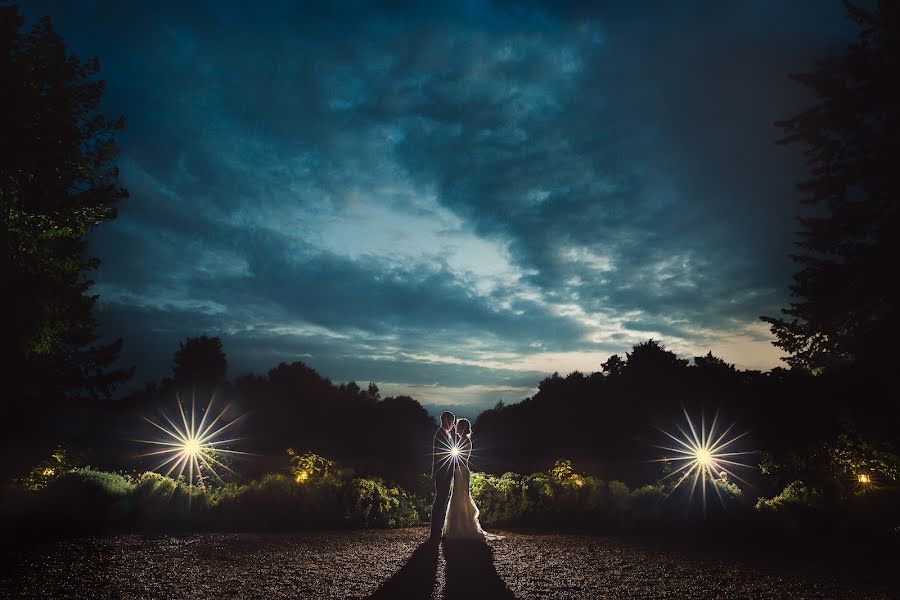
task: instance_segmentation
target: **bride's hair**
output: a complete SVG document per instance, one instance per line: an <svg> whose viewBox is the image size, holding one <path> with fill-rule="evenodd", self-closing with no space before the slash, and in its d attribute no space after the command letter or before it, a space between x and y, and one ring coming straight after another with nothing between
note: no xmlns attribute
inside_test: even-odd
<svg viewBox="0 0 900 600"><path fill-rule="evenodd" d="M469 419L462 418L457 420L457 427L462 426L463 431L462 435L471 436L471 425Z"/></svg>

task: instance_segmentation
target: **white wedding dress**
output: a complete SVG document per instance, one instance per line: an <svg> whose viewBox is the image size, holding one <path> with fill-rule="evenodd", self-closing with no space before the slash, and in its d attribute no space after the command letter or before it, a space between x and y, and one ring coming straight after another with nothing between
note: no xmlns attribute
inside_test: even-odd
<svg viewBox="0 0 900 600"><path fill-rule="evenodd" d="M452 491L443 529L443 535L445 539L467 539L484 540L488 536L481 527L479 521L479 510L471 497L470 484L470 473L468 462L472 448L472 443L470 439L464 437L459 443L459 454L453 461L454 474Z"/></svg>

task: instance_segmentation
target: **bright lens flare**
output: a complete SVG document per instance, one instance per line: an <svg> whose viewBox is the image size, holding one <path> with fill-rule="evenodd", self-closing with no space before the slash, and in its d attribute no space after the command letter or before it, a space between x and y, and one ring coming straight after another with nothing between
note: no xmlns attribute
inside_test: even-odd
<svg viewBox="0 0 900 600"><path fill-rule="evenodd" d="M680 437L660 429L667 437L676 442L677 446L655 446L672 454L652 462L665 462L684 463L663 478L679 477L669 494L687 480L691 480L691 499L700 483L704 511L706 507L706 486L710 484L724 506L724 501L719 490L714 481L717 477L724 478L729 475L748 485L746 481L737 476L729 467L752 468L751 465L735 461L735 457L754 453L733 451L733 444L745 436L748 432L729 437L734 425L729 426L722 433L717 433L718 412L714 418L708 431L704 419L701 415L699 433L686 410L684 410L688 431L676 424Z"/></svg>
<svg viewBox="0 0 900 600"><path fill-rule="evenodd" d="M243 415L225 424L219 425L227 407L210 420L216 395L212 396L206 410L202 411L199 421L195 405L195 398L192 398L190 416L186 414L181 398L176 394L178 408L181 419L181 425L176 424L160 409L164 424L145 418L143 419L167 435L164 440L136 440L162 448L139 456L159 456L164 460L153 469L159 471L168 466L164 475L168 477L174 474L177 479L187 474L188 485L193 485L195 481L201 487L205 485L207 474L225 483L215 467L234 473L229 467L222 462L224 455L242 455L247 453L227 449L221 446L239 440L240 438L221 439L222 434L246 416Z"/></svg>
<svg viewBox="0 0 900 600"><path fill-rule="evenodd" d="M441 441L440 446L436 450L435 455L438 460L434 463L436 469L443 469L449 466L455 467L459 462L464 461L468 464L472 458L470 448L463 454L459 439L455 442Z"/></svg>
<svg viewBox="0 0 900 600"><path fill-rule="evenodd" d="M189 439L184 445L184 452L188 453L193 457L200 453L201 449L201 445L198 441L193 439Z"/></svg>
<svg viewBox="0 0 900 600"><path fill-rule="evenodd" d="M696 453L696 460L698 464L704 467L709 467L712 459L710 452L704 448L699 448Z"/></svg>

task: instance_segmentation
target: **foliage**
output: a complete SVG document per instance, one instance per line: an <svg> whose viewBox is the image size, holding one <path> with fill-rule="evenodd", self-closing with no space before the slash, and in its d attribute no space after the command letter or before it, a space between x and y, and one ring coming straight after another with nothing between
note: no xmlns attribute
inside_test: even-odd
<svg viewBox="0 0 900 600"><path fill-rule="evenodd" d="M18 480L19 484L32 491L36 491L41 489L54 480L64 474L70 472L75 468L68 456L68 450L60 445L56 450L45 459L41 461L24 477Z"/></svg>
<svg viewBox="0 0 900 600"><path fill-rule="evenodd" d="M120 473L96 470L89 467L80 467L66 473L56 480L55 484L61 484L61 482L73 481L86 487L91 487L113 496L123 496L132 492L136 488L137 482L130 476Z"/></svg>
<svg viewBox="0 0 900 600"><path fill-rule="evenodd" d="M24 19L16 6L0 5L0 88L3 100L0 115L0 276L5 291L2 315L2 351L5 417L17 426L0 440L0 451L15 448L15 453L4 452L0 476L18 472L54 445L54 408L76 400L106 398L134 372L131 368L114 368L123 340L100 344L93 311L97 296L89 294L93 283L87 276L100 262L87 255L86 237L95 227L116 217L116 205L129 194L118 182L116 134L123 126L123 119L110 119L99 112L105 83L98 79L98 60L83 61L69 51L47 17L38 19L29 31L22 31Z"/></svg>
<svg viewBox="0 0 900 600"><path fill-rule="evenodd" d="M897 286L887 284L900 252L900 180L896 172L896 142L900 120L900 86L896 75L900 68L900 10L894 2L878 0L871 11L847 1L848 14L860 29L859 39L844 54L819 60L814 71L791 76L816 93L818 104L778 124L786 133L780 143L805 145L809 178L797 186L804 193L803 202L824 209L815 215L803 218L799 244L804 253L791 256L802 268L794 277L791 293L795 301L782 311L787 318L764 317L778 339L776 344L790 355L785 359L790 365L818 371L853 362L888 369L900 327L896 307L898 303Z"/></svg>
<svg viewBox="0 0 900 600"><path fill-rule="evenodd" d="M320 480L331 475L334 469L334 462L311 452L301 454L297 454L294 450L289 448L287 452L290 458L292 464L291 471L296 483L301 483Z"/></svg>
<svg viewBox="0 0 900 600"><path fill-rule="evenodd" d="M472 474L472 495L480 510L480 519L484 526L510 525L591 527L600 526L613 528L651 526L664 521L676 526L684 517L682 508L689 505L688 498L679 496L671 497L672 487L659 484L646 485L632 490L622 481L606 482L598 478L577 473L569 460L558 460L547 473L535 473L524 475L509 472L499 476L476 472ZM742 505L742 492L735 484L718 479L713 482L726 507L736 508ZM702 514L687 516L702 519Z"/></svg>
<svg viewBox="0 0 900 600"><path fill-rule="evenodd" d="M384 527L392 527L412 524L418 522L418 514L415 509L415 504L407 493L395 487L389 487L381 479L371 479L357 478L350 481L344 490L345 506L345 515L348 526L367 527L373 526Z"/></svg>
<svg viewBox="0 0 900 600"><path fill-rule="evenodd" d="M491 472L532 472L543 469L562 453L593 472L603 472L605 477L636 483L654 477L656 468L646 461L635 467L636 460L659 458L652 448L654 436L660 444L666 440L653 427L669 430L684 418L685 409L698 421L703 413L709 422L718 412L720 432L736 421L734 434L750 430L752 434L742 439L736 450L763 448L779 452L786 446L817 442L849 410L841 392L843 387L805 373L776 369L769 373L742 371L710 353L695 357L690 364L653 339L634 346L625 360L611 357L602 370L587 375L575 372L563 377L556 373L542 380L537 394L518 403L498 406L480 413L474 425L480 440L479 466Z"/></svg>
<svg viewBox="0 0 900 600"><path fill-rule="evenodd" d="M167 527L185 526L189 524L192 511L197 512L209 506L209 499L204 489L190 485L183 479L175 479L153 472L144 472L138 479L132 495L134 502L135 519L141 527Z"/></svg>
<svg viewBox="0 0 900 600"><path fill-rule="evenodd" d="M149 471L137 477L87 468L75 468L37 489L22 484L0 496L0 524L5 528L26 528L79 533L115 528L162 530L288 530L354 527L399 527L419 524L427 519L431 498L414 495L379 478L358 476L323 457L310 453L295 455L299 468L310 468L310 475L298 483L296 474L270 473L256 480L204 488ZM649 484L630 489L623 481L607 481L577 472L570 460L558 460L549 471L522 475L510 472L500 475L472 472L471 489L484 527L519 526L657 530L667 528L772 526L779 529L803 526L818 530L833 523L837 507L823 490L798 479L772 498L759 498L754 511L739 486L723 477L712 480L705 507L690 492L690 486L673 487L672 483ZM863 524L872 530L882 530L899 519L895 493L852 496L843 513L843 523Z"/></svg>
<svg viewBox="0 0 900 600"><path fill-rule="evenodd" d="M4 140L0 147L0 240L3 246L0 277L6 287L17 291L5 299L15 304L4 311L4 359L15 361L11 373L19 376L24 389L36 395L52 391L55 395L82 392L90 396L108 396L113 386L127 378L131 371L107 370L117 356L122 342L96 347L95 322L91 314L96 297L86 294L93 283L83 276L99 262L85 257L85 236L96 226L116 216L115 206L128 194L118 183L118 170L113 163L118 151L113 135L124 126L122 118L111 120L98 112L105 84L96 78L100 66L97 60L82 61L69 51L47 17L40 18L28 33L19 32L24 20L15 6L0 8L0 86L4 91L4 109L0 115Z"/></svg>
<svg viewBox="0 0 900 600"><path fill-rule="evenodd" d="M881 486L895 486L900 476L900 457L888 444L873 442L852 429L845 429L831 438L810 446L793 448L788 452L777 456L772 453L764 453L760 465L762 473L773 478L776 484L800 479L819 489L832 505L842 502L852 496L874 490ZM873 485L861 485L859 479L860 474L868 477Z"/></svg>
<svg viewBox="0 0 900 600"><path fill-rule="evenodd" d="M820 506L823 501L823 494L821 490L810 487L802 481L798 480L790 483L777 495L770 499L760 498L756 504L756 509L762 511L776 511L785 510L796 506L807 507Z"/></svg>
<svg viewBox="0 0 900 600"><path fill-rule="evenodd" d="M301 464L327 466L314 469L311 476L298 483L296 475L270 473L256 480L213 487L194 486L182 479L175 479L148 471L136 478L123 474L86 468L73 469L38 489L22 484L13 491L14 502L7 501L2 519L6 527L27 527L76 532L117 527L160 529L228 529L277 530L353 527L397 527L417 524L421 520L417 499L411 494L378 478L356 477L351 470L334 468L334 462L315 455L300 455Z"/></svg>
<svg viewBox="0 0 900 600"><path fill-rule="evenodd" d="M350 465L360 474L376 475L401 484L408 489L415 489L420 473L431 468L429 456L421 450L433 436L437 424L419 402L407 396L383 397L373 381L364 389L354 382L336 384L302 362L281 363L263 376L245 375L216 387L216 406L232 406L236 414L246 414L240 433L228 437L242 437L244 448L271 459L244 462L246 476L257 478L270 471L281 470L287 461L270 458L282 455L284 448L293 448L298 456L310 452ZM140 439L146 437L146 423L134 417L171 409L179 384L172 379L164 379L132 393L107 410L108 428L130 433L129 437ZM103 453L113 461L132 450L133 444L111 442ZM205 406L209 390L197 390L198 406Z"/></svg>
<svg viewBox="0 0 900 600"><path fill-rule="evenodd" d="M871 479L895 483L900 479L900 456L892 452L882 444L877 445L869 441L862 439L859 435L848 432L842 432L838 437L837 441L826 446L825 450L832 470L835 476L844 481L858 481L859 475L868 475Z"/></svg>
<svg viewBox="0 0 900 600"><path fill-rule="evenodd" d="M213 388L225 380L227 372L227 358L223 350L221 339L217 337L200 336L189 337L184 341L179 343L179 348L174 355L172 369L174 379L179 389L206 388Z"/></svg>

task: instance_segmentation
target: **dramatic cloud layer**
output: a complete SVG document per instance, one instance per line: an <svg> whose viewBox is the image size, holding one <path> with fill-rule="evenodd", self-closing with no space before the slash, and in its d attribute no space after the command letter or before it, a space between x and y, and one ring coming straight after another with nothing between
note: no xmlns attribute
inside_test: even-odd
<svg viewBox="0 0 900 600"><path fill-rule="evenodd" d="M102 59L108 113L126 115L120 172L131 194L117 221L95 232L91 248L104 262L97 276L103 328L108 335L126 337L125 361L139 364L138 381L164 374L179 339L202 333L222 336L235 374L268 369L281 361L301 360L336 380L378 381L386 393L408 393L429 404L477 408L530 395L539 379L551 371L598 370L607 356L653 336L687 357L711 350L744 368L771 368L779 358L758 315L775 313L785 302L797 201L792 185L804 175L798 151L775 146L779 131L771 125L812 101L786 74L807 69L816 57L843 47L852 33L838 2L707 2L642 5L459 3L324 3L316 7L284 3L249 4L31 3L23 7L30 18L49 13L74 51Z"/></svg>

